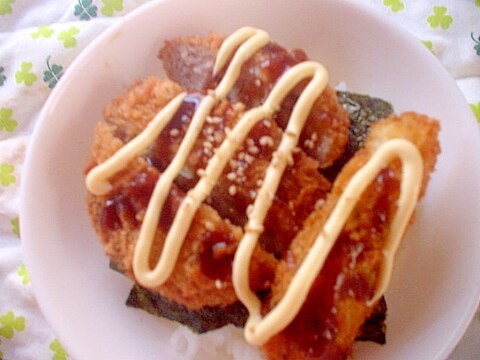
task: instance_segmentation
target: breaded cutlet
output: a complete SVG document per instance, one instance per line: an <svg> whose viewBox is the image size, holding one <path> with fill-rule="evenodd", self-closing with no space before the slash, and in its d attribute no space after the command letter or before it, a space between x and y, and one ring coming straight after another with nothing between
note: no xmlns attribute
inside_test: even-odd
<svg viewBox="0 0 480 360"><path fill-rule="evenodd" d="M166 41L164 47L160 50L158 55L162 62L167 76L191 92L203 92L216 87L223 75L221 71L215 78L211 75L218 50L224 38L220 34L212 33L206 36L199 36L181 37ZM336 92L328 85L325 90L315 103L307 120L299 141L299 146L308 155L318 161L321 168L325 168L333 164L342 154L348 139L348 133L349 121L348 114L338 101ZM228 96L228 100L234 103L240 102L246 105L247 109L260 105L267 97L277 80L282 74L295 65L308 59L306 54L301 50L295 50L289 51L275 43L269 43L253 55L243 66L238 79ZM301 83L288 95L274 119L281 128L285 128L292 109L305 84Z"/></svg>
<svg viewBox="0 0 480 360"><path fill-rule="evenodd" d="M339 359L348 358L351 354L353 344L361 326L371 314L374 307L367 304L375 292L383 260L383 250L397 206L402 172L401 163L396 159L380 172L362 195L340 234L298 315L282 332L271 338L263 348L269 359L310 359L319 354L335 356ZM424 194L430 175L433 171L440 149L438 141L439 126L437 121L415 113L405 113L398 116L393 115L373 125L363 149L357 152L341 171L334 183L333 188L325 204L313 212L306 221L303 229L292 242L288 256L280 261L272 288L272 295L264 310L269 311L283 295L294 274L308 253L314 241L321 232L324 224L353 175L367 162L381 145L390 140L399 138L408 140L416 145L422 156L424 164L424 175L420 193L420 198ZM304 337L297 334L309 334Z"/></svg>

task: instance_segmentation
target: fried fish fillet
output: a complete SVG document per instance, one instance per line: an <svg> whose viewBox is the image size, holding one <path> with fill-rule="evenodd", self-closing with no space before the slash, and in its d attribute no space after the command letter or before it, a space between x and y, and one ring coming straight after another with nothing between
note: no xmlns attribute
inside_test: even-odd
<svg viewBox="0 0 480 360"><path fill-rule="evenodd" d="M207 36L199 36L181 37L166 41L164 47L160 50L158 55L169 78L175 81L190 91L204 92L208 89L212 89L216 87L223 75L221 71L216 77L212 76L214 62L218 51L224 39L220 34L211 33ZM330 166L341 156L347 143L349 122L348 114L339 103L335 91L328 85L314 105L301 135L299 145L305 153L317 160L321 169ZM262 104L281 75L295 65L308 59L306 55L302 50L289 51L274 43L269 43L252 56L243 66L239 77L228 96L231 103L242 102L248 109ZM305 84L301 83L286 98L274 120L282 128L286 127L291 111Z"/></svg>
<svg viewBox="0 0 480 360"><path fill-rule="evenodd" d="M314 283L299 313L290 325L264 345L263 350L269 359L347 359L351 354L354 342L360 328L371 314L374 307L366 304L374 294L383 258L382 250L390 228L390 223L396 211L396 204L399 194L401 174L401 163L396 159L380 172L362 195L330 253L323 268ZM373 125L365 145L346 165L334 182L333 189L324 206L313 212L306 221L303 229L293 241L286 258L282 259L277 269L270 300L266 302L264 311L267 312L276 305L285 292L292 278L311 247L350 179L370 158L379 146L389 140L399 138L407 139L414 143L421 153L424 163L424 175L421 191L422 196L435 165L437 156L440 150L438 140L439 125L437 121L415 113L405 113L398 116L392 116Z"/></svg>

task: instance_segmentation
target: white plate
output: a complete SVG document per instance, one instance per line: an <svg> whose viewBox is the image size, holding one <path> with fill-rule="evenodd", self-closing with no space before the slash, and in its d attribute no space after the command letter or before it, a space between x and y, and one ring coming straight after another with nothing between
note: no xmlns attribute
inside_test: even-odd
<svg viewBox="0 0 480 360"><path fill-rule="evenodd" d="M92 139L94 124L100 120L103 106L131 82L161 71L156 55L164 40L178 35L204 34L214 30L228 34L246 23L267 30L275 41L288 47L304 48L311 58L324 63L330 70L331 82L346 81L350 90L376 95L391 100L397 111L414 110L442 119L441 141L443 152L424 201L419 208L415 225L411 228L397 262L393 280L387 293L388 309L388 343L384 346L361 344L354 349L358 359L445 359L458 341L472 316L478 302L480 281L480 223L477 218L480 213L480 137L470 110L452 79L420 42L412 38L371 9L345 1L266 1L254 0L235 2L219 1L166 1L149 3L108 30L88 47L69 68L49 99L41 115L28 152L22 190L21 229L26 258L39 304L50 324L71 355L78 359L170 359L181 358L168 343L169 334L176 326L124 306L130 285L128 280L108 269L108 263L90 225L84 202L85 190L82 173Z"/></svg>

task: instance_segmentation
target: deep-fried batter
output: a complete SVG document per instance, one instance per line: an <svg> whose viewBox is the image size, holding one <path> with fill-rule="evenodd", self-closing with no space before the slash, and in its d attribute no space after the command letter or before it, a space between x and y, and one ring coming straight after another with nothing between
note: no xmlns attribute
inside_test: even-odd
<svg viewBox="0 0 480 360"><path fill-rule="evenodd" d="M351 355L352 347L360 327L371 313L373 308L366 304L375 291L383 258L382 252L390 227L390 223L396 211L402 169L400 162L396 160L380 172L373 182L369 185L348 220L328 257L307 298L300 312L290 325L266 344L264 350L269 359L345 359ZM424 164L424 175L421 193L423 194L440 150L437 137L439 129L438 121L413 113L406 113L399 116L392 116L373 125L364 149L360 150L347 164L336 179L331 193L325 205L311 214L307 220L303 229L293 241L287 257L278 266L270 300L266 305L265 311L269 311L283 295L293 276L302 262L352 176L366 163L380 145L391 139L400 138L407 139L417 146L423 158Z"/></svg>
<svg viewBox="0 0 480 360"><path fill-rule="evenodd" d="M180 37L165 42L165 46L160 50L159 55L167 74L170 78L189 90L202 92L216 87L223 75L222 71L214 79L211 75L217 52L223 40L223 36L213 33L207 36ZM321 168L330 166L343 152L348 139L348 132L349 120L347 112L339 103L335 91L328 85L324 92L315 103L310 114L300 138L299 146L309 155L317 160ZM228 99L234 103L241 102L249 108L260 105L267 97L277 80L282 74L296 64L307 59L306 54L300 50L289 51L274 43L269 43L252 56L244 65L237 81L229 94ZM285 128L292 108L305 85L300 83L282 103L282 110L276 115L275 120L280 127Z"/></svg>

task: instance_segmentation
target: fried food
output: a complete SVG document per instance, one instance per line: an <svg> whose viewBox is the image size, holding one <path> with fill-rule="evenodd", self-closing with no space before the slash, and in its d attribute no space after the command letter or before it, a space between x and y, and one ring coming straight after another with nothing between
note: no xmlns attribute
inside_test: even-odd
<svg viewBox="0 0 480 360"><path fill-rule="evenodd" d="M395 160L380 172L362 195L353 212L348 219L329 256L298 315L288 327L269 341L263 348L269 359L312 359L323 358L346 359L351 355L352 347L361 326L372 313L373 307L367 303L372 298L379 279L385 243L391 227L392 218L397 209L402 170L399 161ZM293 276L304 259L351 178L358 170L362 168L380 146L389 140L400 138L409 140L418 148L424 161L424 175L421 190L422 197L440 150L438 140L439 125L436 121L414 113L406 113L399 116L392 116L373 125L364 148L356 153L341 171L324 206L313 212L306 221L303 229L292 242L288 255L277 267L270 300L266 303L264 311L267 312L276 305L284 293Z"/></svg>
<svg viewBox="0 0 480 360"><path fill-rule="evenodd" d="M374 338L383 342L385 306L382 296L392 264L386 260L392 233L402 236L406 227L391 226L397 223L397 214L408 223L417 200L423 195L439 151L437 122L422 115L407 113L376 122L375 114L365 122L358 121L351 127L347 112L330 86L323 65L310 61L302 50L289 51L270 41L267 33L257 29L243 28L227 39L220 35L184 37L168 41L159 54L169 78L163 79L153 76L135 83L106 107L103 120L97 125L90 159L86 168L88 193L87 202L90 216L113 267L138 283L130 295L128 304L188 325L196 331L204 332L230 323L244 327L247 341L261 346L268 359L345 359L351 356L353 344L359 338ZM373 175L374 181L362 181L367 190L358 193L359 201L337 235L330 236L331 247L320 252L310 250L329 230L328 222L354 175L363 170L378 153L386 157L382 144L392 144L392 139L405 139L395 156L411 154L410 169L415 169L420 176L411 178L409 207L405 206L400 188L404 169L399 159L391 160ZM291 281L299 291L298 301L288 294ZM271 322L259 331L260 323L273 313ZM369 99L357 96L356 104L372 104ZM335 180L333 187L322 171ZM244 55L231 54L235 47ZM246 39L249 46L238 45ZM364 145L363 136L370 130Z"/></svg>
<svg viewBox="0 0 480 360"><path fill-rule="evenodd" d="M225 306L236 301L230 279L230 264L243 231L238 225L244 225L246 208L252 203L270 157L282 133L273 121L267 119L253 128L246 145L239 150L229 166L225 170L207 201L198 212L192 225L174 275L166 284L155 290L171 299L192 309L197 309L203 306ZM113 179L114 190L106 197L89 196L87 201L98 233L105 244L107 253L122 271L134 279L131 264L138 230L155 182L178 149L178 145L188 127L193 108L188 97L178 115L160 135L155 143L144 156L136 158L128 167ZM314 208L317 201L324 199L330 188L330 183L317 171L318 163L300 151L295 156L295 162L286 172L266 223L262 246L267 251L258 249L262 260L258 263L259 268L266 267L267 271L251 275L256 283L261 282L257 290L263 290L271 277L275 259L271 254L280 255L284 252L308 215ZM129 90L112 101L104 112L105 120L97 126L91 163L88 169L108 158L125 143L140 133L159 110L182 90L172 81L151 77L132 86ZM209 151L224 139L226 127L235 125L243 111L243 107L234 107L228 102L223 102L216 107L212 115L213 122L207 125L195 146L183 172L171 192L162 215L161 229L156 237L151 263L158 259L166 233L177 209L185 194L198 180L197 172L204 167L213 153ZM222 281L222 291L218 291L215 284L216 279ZM218 267L226 267L225 274L220 277ZM227 244L226 249L216 250L220 244ZM271 141L263 145L261 140L267 138ZM257 147L259 151L248 151L253 147ZM238 189L232 194L232 187Z"/></svg>
<svg viewBox="0 0 480 360"><path fill-rule="evenodd" d="M165 46L160 50L158 55L162 62L168 77L192 92L196 91L205 93L207 89L214 89L225 73L221 72L215 77L211 76L216 56L224 38L220 35L212 33L206 37L199 36L181 37L165 42ZM349 121L348 114L338 101L336 92L328 85L325 90L315 103L303 130L299 143L299 147L319 162L319 167L324 168L333 164L342 154L348 139L348 133ZM277 44L271 42L254 54L243 66L239 77L228 96L229 100L234 103L240 102L251 108L261 104L265 100L280 76L293 66L308 59L305 53L301 50L288 51ZM275 117L275 121L283 130L286 126L293 107L306 84L299 84L282 103L282 108Z"/></svg>

